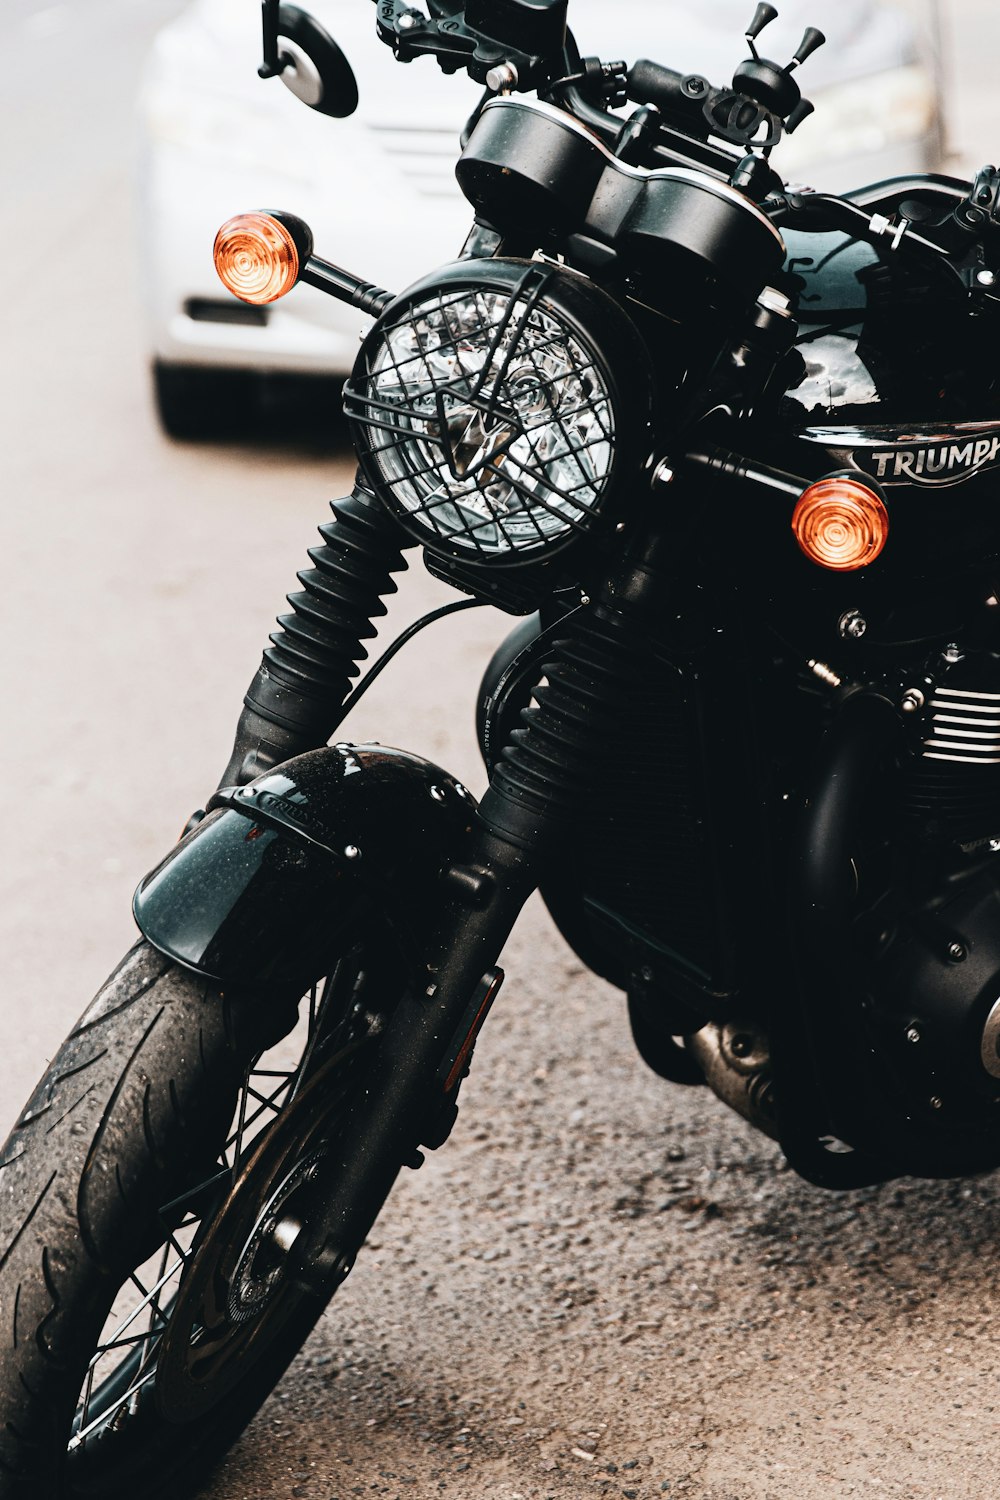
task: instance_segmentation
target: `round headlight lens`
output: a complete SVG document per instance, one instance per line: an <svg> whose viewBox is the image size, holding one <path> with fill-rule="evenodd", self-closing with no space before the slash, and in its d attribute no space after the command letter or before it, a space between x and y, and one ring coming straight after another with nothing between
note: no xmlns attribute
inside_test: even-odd
<svg viewBox="0 0 1000 1500"><path fill-rule="evenodd" d="M612 479L619 425L610 367L578 318L569 316L553 291L554 268L519 264L509 289L471 275L465 284L443 281L388 312L369 338L346 398L346 410L357 425L362 462L370 481L428 546L480 562L520 562L552 549L591 525Z"/></svg>

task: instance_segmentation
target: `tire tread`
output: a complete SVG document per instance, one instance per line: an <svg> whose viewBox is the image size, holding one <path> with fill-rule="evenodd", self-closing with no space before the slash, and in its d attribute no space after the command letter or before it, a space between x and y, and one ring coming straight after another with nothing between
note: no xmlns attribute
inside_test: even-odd
<svg viewBox="0 0 1000 1500"><path fill-rule="evenodd" d="M229 1125L222 1098L230 1084L234 1092L242 1070L240 1031L220 994L140 942L123 959L56 1054L0 1152L0 1500L58 1500L67 1495L63 1458L70 1420L80 1391L80 1362L86 1363L116 1289L155 1229L155 1212L206 1148L205 1143ZM85 1089L73 1081L87 1074Z"/></svg>

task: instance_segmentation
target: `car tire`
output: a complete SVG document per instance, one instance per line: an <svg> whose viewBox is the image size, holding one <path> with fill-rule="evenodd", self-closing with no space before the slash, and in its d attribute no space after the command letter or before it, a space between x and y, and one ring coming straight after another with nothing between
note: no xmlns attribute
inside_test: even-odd
<svg viewBox="0 0 1000 1500"><path fill-rule="evenodd" d="M203 439L222 435L235 427L249 425L256 403L256 393L252 373L211 367L189 366L156 361L153 365L153 384L155 401L160 424L167 435L180 440Z"/></svg>

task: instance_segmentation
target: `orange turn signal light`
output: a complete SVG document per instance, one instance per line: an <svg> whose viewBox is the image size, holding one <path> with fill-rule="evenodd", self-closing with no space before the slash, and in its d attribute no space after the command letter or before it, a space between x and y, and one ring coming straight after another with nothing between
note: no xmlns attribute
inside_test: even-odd
<svg viewBox="0 0 1000 1500"><path fill-rule="evenodd" d="M299 253L291 233L277 218L261 212L239 214L229 220L218 230L213 251L215 267L220 278L229 291L242 300L257 305L269 303L283 296L293 288L299 276Z"/></svg>
<svg viewBox="0 0 1000 1500"><path fill-rule="evenodd" d="M857 569L872 563L881 552L888 538L889 518L884 502L875 491L854 478L845 476L825 478L809 486L796 503L791 523L798 545L810 560L828 569L842 571Z"/></svg>

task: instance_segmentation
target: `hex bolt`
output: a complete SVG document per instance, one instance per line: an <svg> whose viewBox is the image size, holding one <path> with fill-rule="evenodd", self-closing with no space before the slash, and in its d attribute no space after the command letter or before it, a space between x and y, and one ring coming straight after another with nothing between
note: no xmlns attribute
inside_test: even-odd
<svg viewBox="0 0 1000 1500"><path fill-rule="evenodd" d="M991 852L995 853L1000 852L1000 838L991 838L988 842L988 847Z"/></svg>
<svg viewBox="0 0 1000 1500"><path fill-rule="evenodd" d="M652 480L653 484L659 486L666 486L673 482L675 475L674 471L665 460L661 460L657 465L653 473Z"/></svg>
<svg viewBox="0 0 1000 1500"><path fill-rule="evenodd" d="M946 645L942 653L943 659L950 664L955 664L963 659L963 654L958 644L952 641Z"/></svg>
<svg viewBox="0 0 1000 1500"><path fill-rule="evenodd" d="M867 621L858 609L850 609L840 616L838 628L842 637L852 639L860 639L867 631Z"/></svg>
<svg viewBox="0 0 1000 1500"><path fill-rule="evenodd" d="M639 976L643 982L648 983L652 982L654 976L652 968L648 965L644 965L639 972Z"/></svg>
<svg viewBox="0 0 1000 1500"><path fill-rule="evenodd" d="M929 1101L930 1107L935 1110L940 1110L943 1106L943 1099L939 1096L932 1096Z"/></svg>
<svg viewBox="0 0 1000 1500"><path fill-rule="evenodd" d="M909 688L904 693L900 702L901 709L905 713L911 713L915 712L924 706L926 700L922 690L915 688Z"/></svg>
<svg viewBox="0 0 1000 1500"><path fill-rule="evenodd" d="M967 951L965 947L961 942L953 941L948 946L948 956L950 960L956 963L964 961L967 956Z"/></svg>
<svg viewBox="0 0 1000 1500"><path fill-rule="evenodd" d="M344 847L343 853L345 858L349 860L358 860L361 856L361 851L359 847L353 844L349 844Z"/></svg>
<svg viewBox="0 0 1000 1500"><path fill-rule="evenodd" d="M906 1031L906 1040L913 1044L919 1043L921 1039L921 1033L919 1029L916 1025L911 1025Z"/></svg>

